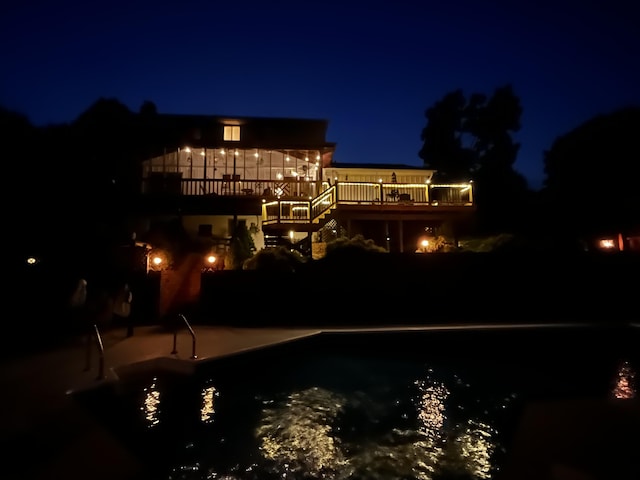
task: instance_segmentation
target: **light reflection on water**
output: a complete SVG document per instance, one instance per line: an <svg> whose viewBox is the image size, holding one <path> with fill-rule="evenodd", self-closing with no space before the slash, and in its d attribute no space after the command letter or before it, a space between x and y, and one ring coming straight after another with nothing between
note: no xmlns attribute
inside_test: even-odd
<svg viewBox="0 0 640 480"><path fill-rule="evenodd" d="M193 419L202 429L219 436L213 442L194 437L190 449L196 453L188 459L175 460L172 479L256 479L265 478L302 479L319 478L340 480L345 479L431 480L442 478L491 479L499 469L501 453L505 451L503 429L509 428L501 421L522 405L513 403L523 391L501 380L492 385L472 374L457 376L448 368L428 368L418 366L409 373L400 369L378 375L368 365L351 377L348 369L337 376L339 383L312 380L304 387L279 386L256 391L249 389L249 398L237 397L237 392L211 380L192 393L198 394L199 417ZM601 394L623 399L636 397L635 372L629 362L623 362L616 373L613 388L610 383L600 390ZM157 426L161 395L154 380L145 390L143 410L149 427ZM238 427L247 429L246 436L234 435ZM359 382L364 375L370 375L367 381ZM199 442L204 446L198 453ZM254 441L257 451L250 446Z"/></svg>
<svg viewBox="0 0 640 480"><path fill-rule="evenodd" d="M336 418L343 409L346 399L327 390L318 388L294 392L289 396L284 404L268 405L262 410L262 417L255 433L259 440L261 453L266 459L274 461L284 477L287 473L303 471L315 476L325 475L330 472L334 475L348 465L340 441L334 431Z"/></svg>
<svg viewBox="0 0 640 480"><path fill-rule="evenodd" d="M407 415L406 408L395 411L377 403L381 400L370 398L362 399L362 394L351 396L316 387L294 392L280 402L269 401L264 404L260 423L255 433L260 445L261 454L270 464L271 472L283 478L372 478L399 479L410 478L429 480L444 472L481 479L490 478L492 469L491 458L496 446L496 429L479 419L468 418L461 424L447 423L447 411L450 392L446 385L428 376L414 382L416 390ZM343 433L354 431L354 425L349 416L353 409L366 407L368 416L372 410L379 417L392 417L387 428L348 435ZM374 418L369 419L373 423L385 424L385 418Z"/></svg>
<svg viewBox="0 0 640 480"><path fill-rule="evenodd" d="M159 417L158 417L160 401L160 392L157 387L157 378L154 377L150 386L144 388L144 394L143 404L141 408L144 414L144 417L147 422L147 426L151 428L155 426L159 423Z"/></svg>
<svg viewBox="0 0 640 480"><path fill-rule="evenodd" d="M616 373L614 381L614 387L612 391L613 397L617 399L631 399L635 398L637 393L635 383L635 376L636 374L629 361L624 360L620 365Z"/></svg>
<svg viewBox="0 0 640 480"><path fill-rule="evenodd" d="M214 403L214 399L218 394L216 388L212 386L208 386L203 389L201 393L202 400L201 413L200 417L203 423L209 423L213 421L213 415L215 412Z"/></svg>

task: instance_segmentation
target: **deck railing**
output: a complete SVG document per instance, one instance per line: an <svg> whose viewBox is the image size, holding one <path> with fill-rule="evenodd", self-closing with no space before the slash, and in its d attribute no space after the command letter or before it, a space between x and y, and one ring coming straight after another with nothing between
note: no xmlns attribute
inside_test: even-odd
<svg viewBox="0 0 640 480"><path fill-rule="evenodd" d="M328 198L324 194L331 189L327 183L302 180L242 180L239 175L227 175L222 179L184 179L170 175L149 177L143 180L143 193L165 193L194 196L209 195L237 196L245 195L272 198L318 200L325 203ZM386 203L402 201L417 204L444 204L469 205L473 203L471 184L419 184L356 182L340 182L334 185L333 199L339 203L349 204ZM320 205L314 203L314 208Z"/></svg>
<svg viewBox="0 0 640 480"><path fill-rule="evenodd" d="M227 196L251 196L263 199L263 221L265 225L277 223L316 223L332 209L340 205L378 205L382 206L409 205L436 207L441 206L460 206L464 207L473 205L473 191L471 183L459 184L423 184L358 182L337 182L333 185L323 182L314 182L302 180L244 180L235 175L225 175L224 179L203 179L199 180L178 178L174 181L166 177L166 183L159 184L158 179L146 178L143 187L145 193L169 193L194 196L216 195Z"/></svg>
<svg viewBox="0 0 640 480"><path fill-rule="evenodd" d="M357 204L378 203L383 204L394 203L431 205L435 206L444 204L469 206L473 204L471 184L451 184L447 185L431 184L370 183L359 182L340 182L338 186L338 203L347 204Z"/></svg>
<svg viewBox="0 0 640 480"><path fill-rule="evenodd" d="M243 179L238 175L230 175L226 178L220 179L184 179L178 176L168 175L154 175L154 176L143 179L142 190L143 194L172 194L193 196L206 195L239 196L244 195L266 197L303 197L308 199L316 197L320 190L316 182L301 180L261 180L257 179L249 180Z"/></svg>

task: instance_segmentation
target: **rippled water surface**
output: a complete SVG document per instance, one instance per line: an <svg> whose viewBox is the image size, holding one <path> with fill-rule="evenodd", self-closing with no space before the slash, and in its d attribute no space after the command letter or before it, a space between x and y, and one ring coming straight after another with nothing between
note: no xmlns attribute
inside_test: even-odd
<svg viewBox="0 0 640 480"><path fill-rule="evenodd" d="M503 333L475 331L439 333L332 334L212 362L191 378L154 372L129 380L117 395L97 402L112 413L109 422L140 456L153 465L158 479L292 479L315 478L344 479L495 479L506 458L521 412L528 401L577 397L624 398L635 395L636 360L619 335L593 332L517 332Z"/></svg>

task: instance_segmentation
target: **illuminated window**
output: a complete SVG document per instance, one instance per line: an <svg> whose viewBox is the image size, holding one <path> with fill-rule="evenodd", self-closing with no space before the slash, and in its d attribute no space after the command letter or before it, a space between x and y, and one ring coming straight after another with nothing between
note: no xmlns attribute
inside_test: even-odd
<svg viewBox="0 0 640 480"><path fill-rule="evenodd" d="M224 135L223 139L226 141L240 141L240 126L224 126Z"/></svg>

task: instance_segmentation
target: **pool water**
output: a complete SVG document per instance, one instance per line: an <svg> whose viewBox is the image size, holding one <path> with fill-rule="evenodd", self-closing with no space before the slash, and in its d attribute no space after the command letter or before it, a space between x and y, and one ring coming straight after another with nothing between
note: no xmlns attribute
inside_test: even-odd
<svg viewBox="0 0 640 480"><path fill-rule="evenodd" d="M617 329L571 329L430 331L327 334L206 363L192 376L150 371L125 380L118 390L93 392L81 398L149 467L156 479L304 479L308 478L355 479L478 479L499 478L525 405L531 402L575 398L612 398L625 387L627 396L635 394L633 375L639 364L633 336ZM620 386L620 375L625 376L627 384Z"/></svg>

